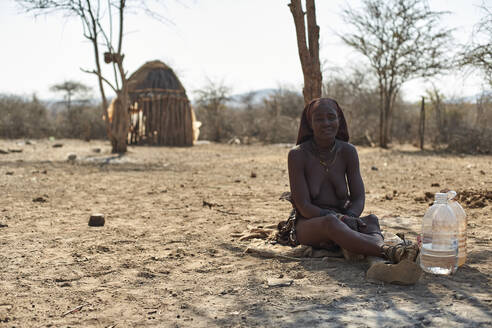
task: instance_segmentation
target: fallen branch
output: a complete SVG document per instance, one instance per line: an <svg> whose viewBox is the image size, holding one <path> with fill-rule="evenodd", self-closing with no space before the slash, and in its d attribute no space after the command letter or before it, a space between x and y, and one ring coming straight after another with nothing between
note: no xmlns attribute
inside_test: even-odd
<svg viewBox="0 0 492 328"><path fill-rule="evenodd" d="M216 209L217 211L223 213L231 215L238 215L240 214L236 212L232 212L224 210Z"/></svg>
<svg viewBox="0 0 492 328"><path fill-rule="evenodd" d="M89 303L85 303L85 304L80 305L62 314L61 317L63 317L67 315L78 311L81 310L84 306L89 305Z"/></svg>
<svg viewBox="0 0 492 328"><path fill-rule="evenodd" d="M202 205L203 207L207 206L211 209L213 207L222 207L223 205L216 203L209 202L205 200L203 200L203 204Z"/></svg>
<svg viewBox="0 0 492 328"><path fill-rule="evenodd" d="M268 250L261 249L250 247L248 247L244 252L244 254L248 253L254 256L255 255L264 258L276 258L289 260L296 261L302 261L306 259L307 258L298 258L284 255ZM311 259L313 258L308 258Z"/></svg>

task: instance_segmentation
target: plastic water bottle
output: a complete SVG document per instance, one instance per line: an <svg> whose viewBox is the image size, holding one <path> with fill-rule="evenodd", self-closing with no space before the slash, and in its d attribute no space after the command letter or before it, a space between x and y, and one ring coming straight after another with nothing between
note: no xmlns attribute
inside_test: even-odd
<svg viewBox="0 0 492 328"><path fill-rule="evenodd" d="M467 225L467 219L466 214L464 210L460 204L454 199L457 194L455 191L450 191L446 194L448 194L448 204L452 209L457 219L459 228L458 235L458 264L457 262L458 267L463 265L466 261L467 253L467 237L466 233Z"/></svg>
<svg viewBox="0 0 492 328"><path fill-rule="evenodd" d="M457 265L458 243L457 239L458 235L458 221L452 209L448 203L448 195L445 193L436 193L434 203L426 212L423 219L422 232L422 246L420 254L420 265L423 270L430 273L437 274L446 275L454 273L457 269Z"/></svg>

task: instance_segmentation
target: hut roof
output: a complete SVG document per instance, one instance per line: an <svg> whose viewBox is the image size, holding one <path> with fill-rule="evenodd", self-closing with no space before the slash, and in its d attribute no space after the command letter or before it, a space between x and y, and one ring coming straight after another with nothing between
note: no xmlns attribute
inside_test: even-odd
<svg viewBox="0 0 492 328"><path fill-rule="evenodd" d="M157 60L147 62L131 75L128 82L129 92L132 95L150 93L172 93L185 94L185 90L181 83L171 68L162 62Z"/></svg>

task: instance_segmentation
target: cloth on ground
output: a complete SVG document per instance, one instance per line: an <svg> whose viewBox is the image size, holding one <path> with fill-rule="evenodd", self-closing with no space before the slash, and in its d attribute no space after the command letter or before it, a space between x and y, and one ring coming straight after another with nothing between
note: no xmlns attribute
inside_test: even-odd
<svg viewBox="0 0 492 328"><path fill-rule="evenodd" d="M331 260L345 260L360 261L365 259L365 256L359 255L349 258L343 249L333 250L321 249L317 249L310 246L302 245L295 247L285 247L285 246L275 242L272 238L258 236L241 240L250 242L246 247L244 253L263 258L274 258L299 261L311 258L327 258ZM386 243L390 245L396 245L402 241L399 237L394 234L385 232L383 233ZM257 233L246 233L242 236L252 236ZM254 228L249 230L262 229L264 228Z"/></svg>

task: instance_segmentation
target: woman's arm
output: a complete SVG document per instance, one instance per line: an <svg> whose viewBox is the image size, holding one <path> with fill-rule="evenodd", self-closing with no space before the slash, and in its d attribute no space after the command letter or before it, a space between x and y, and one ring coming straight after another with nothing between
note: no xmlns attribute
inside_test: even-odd
<svg viewBox="0 0 492 328"><path fill-rule="evenodd" d="M359 217L364 209L365 199L365 195L364 184L360 173L359 160L356 148L352 145L348 143L347 152L347 168L346 173L347 179L350 195L350 205L347 210L349 215Z"/></svg>
<svg viewBox="0 0 492 328"><path fill-rule="evenodd" d="M323 216L329 214L329 210L323 210L319 207L312 204L309 190L304 171L305 159L305 155L299 147L296 147L289 152L288 157L288 165L291 196L296 208L304 218L309 218Z"/></svg>

